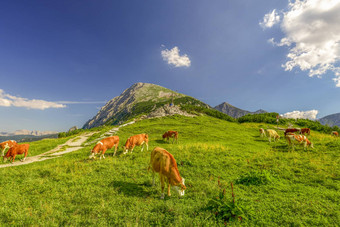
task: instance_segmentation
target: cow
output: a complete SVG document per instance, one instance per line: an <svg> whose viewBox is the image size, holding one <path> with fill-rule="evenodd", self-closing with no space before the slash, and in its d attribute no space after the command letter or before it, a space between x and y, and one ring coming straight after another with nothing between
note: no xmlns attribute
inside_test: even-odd
<svg viewBox="0 0 340 227"><path fill-rule="evenodd" d="M336 137L340 136L338 135L340 134L336 131L332 131L331 134L332 135Z"/></svg>
<svg viewBox="0 0 340 227"><path fill-rule="evenodd" d="M303 128L300 130L300 134L305 135L305 134L310 135L310 129L308 128Z"/></svg>
<svg viewBox="0 0 340 227"><path fill-rule="evenodd" d="M285 130L284 135L284 136L288 135L286 134L291 132L293 133L295 132L299 132L302 130L295 128L289 128Z"/></svg>
<svg viewBox="0 0 340 227"><path fill-rule="evenodd" d="M12 147L17 144L17 142L13 140L9 140L5 141L1 143L0 142L1 156L4 156L5 150Z"/></svg>
<svg viewBox="0 0 340 227"><path fill-rule="evenodd" d="M167 184L167 195L171 197L170 188L171 186L178 192L180 196L184 196L186 187L184 183L185 179L181 177L178 170L176 161L173 156L173 155L164 149L159 147L157 147L151 152L151 156L149 166L149 170L151 167L153 174L153 185L155 185L155 172L159 173L161 185L161 199L164 199L164 191L165 185L164 180Z"/></svg>
<svg viewBox="0 0 340 227"><path fill-rule="evenodd" d="M128 138L124 146L123 147L124 153L122 154L126 154L130 149L131 154L135 146L142 146L141 151L143 151L145 143L148 151L148 134L137 134L139 135L135 135Z"/></svg>
<svg viewBox="0 0 340 227"><path fill-rule="evenodd" d="M167 140L169 143L169 138L173 138L172 144L173 142L174 144L175 139L177 144L178 142L178 132L176 131L168 131L166 132L162 135L163 140L164 139L168 139Z"/></svg>
<svg viewBox="0 0 340 227"><path fill-rule="evenodd" d="M314 148L312 143L309 141L307 137L303 135L287 134L286 137L287 143L288 141L288 146L291 146L294 151L294 145L296 144L303 145L304 149L308 148L309 147Z"/></svg>
<svg viewBox="0 0 340 227"><path fill-rule="evenodd" d="M116 154L119 143L119 137L117 136L112 136L110 137L105 138L98 142L97 143L91 151L91 156L90 154L89 158L94 158L96 154L100 153L101 151L100 159L103 157L105 160L105 156L104 155L107 149L112 149L110 148L115 147L114 157Z"/></svg>
<svg viewBox="0 0 340 227"><path fill-rule="evenodd" d="M262 128L259 129L260 135L260 137L266 137L265 130Z"/></svg>
<svg viewBox="0 0 340 227"><path fill-rule="evenodd" d="M8 150L6 154L3 158L4 162L6 162L9 157L10 162L12 158L12 163L14 162L16 155L23 154L24 154L24 158L20 161L25 161L26 158L28 153L29 147L31 145L27 144L16 144Z"/></svg>
<svg viewBox="0 0 340 227"><path fill-rule="evenodd" d="M270 142L271 142L271 138L273 138L275 143L275 140L278 140L280 137L276 131L272 129L268 129L266 130L268 135L269 141Z"/></svg>

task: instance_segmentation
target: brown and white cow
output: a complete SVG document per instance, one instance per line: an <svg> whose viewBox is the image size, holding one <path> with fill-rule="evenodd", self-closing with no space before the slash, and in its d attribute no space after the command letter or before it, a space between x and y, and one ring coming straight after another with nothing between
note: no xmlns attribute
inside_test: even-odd
<svg viewBox="0 0 340 227"><path fill-rule="evenodd" d="M305 134L310 135L310 129L308 128L302 128L300 132L300 134L305 135Z"/></svg>
<svg viewBox="0 0 340 227"><path fill-rule="evenodd" d="M148 151L148 134L137 134L139 135L135 135L128 138L124 146L123 145L124 154L125 154L130 150L131 154L135 146L142 146L141 151L143 151L144 147L145 144L147 148Z"/></svg>
<svg viewBox="0 0 340 227"><path fill-rule="evenodd" d="M284 134L286 137L287 133L289 133L300 132L301 130L302 129L294 128L289 128L285 130Z"/></svg>
<svg viewBox="0 0 340 227"><path fill-rule="evenodd" d="M294 150L295 145L303 145L304 149L309 148L307 147L314 148L312 143L309 141L307 137L303 135L287 134L286 137L287 143L288 141L288 146L290 147Z"/></svg>
<svg viewBox="0 0 340 227"><path fill-rule="evenodd" d="M169 143L169 138L173 138L172 144L173 142L174 144L175 139L177 144L178 142L178 132L176 131L168 131L166 132L162 135L163 140L164 139L168 139L167 140Z"/></svg>
<svg viewBox="0 0 340 227"><path fill-rule="evenodd" d="M151 153L150 163L149 165L149 169L151 168L153 172L153 185L155 185L155 172L159 173L161 185L161 199L164 199L164 195L165 181L167 184L167 195L171 197L170 188L171 186L178 192L180 196L184 196L186 187L184 183L185 179L181 177L178 170L176 161L173 156L173 155L164 149L157 146Z"/></svg>
<svg viewBox="0 0 340 227"><path fill-rule="evenodd" d="M260 137L266 137L265 130L262 128L259 129L260 135Z"/></svg>
<svg viewBox="0 0 340 227"><path fill-rule="evenodd" d="M268 135L269 141L270 142L271 142L271 138L275 139L274 140L274 142L280 138L280 137L276 131L272 129L268 129L266 130Z"/></svg>
<svg viewBox="0 0 340 227"><path fill-rule="evenodd" d="M98 142L97 143L91 151L91 156L90 154L89 158L94 158L97 153L98 155L101 151L100 159L103 157L105 160L105 156L104 155L107 149L112 149L110 148L115 147L115 149L114 156L116 153L118 148L119 142L119 137L117 136L113 136L105 138Z"/></svg>
<svg viewBox="0 0 340 227"><path fill-rule="evenodd" d="M331 134L332 135L336 137L340 136L338 135L340 134L336 131L332 131Z"/></svg>
<svg viewBox="0 0 340 227"><path fill-rule="evenodd" d="M1 156L4 156L5 150L10 148L17 144L17 142L13 140L6 140L8 141L1 142L0 145L1 152Z"/></svg>
<svg viewBox="0 0 340 227"><path fill-rule="evenodd" d="M10 162L12 158L12 163L14 162L16 155L24 154L24 157L22 161L25 161L26 157L27 157L28 151L30 145L28 144L16 144L8 150L6 154L3 158L4 162L5 160L6 162L9 157Z"/></svg>

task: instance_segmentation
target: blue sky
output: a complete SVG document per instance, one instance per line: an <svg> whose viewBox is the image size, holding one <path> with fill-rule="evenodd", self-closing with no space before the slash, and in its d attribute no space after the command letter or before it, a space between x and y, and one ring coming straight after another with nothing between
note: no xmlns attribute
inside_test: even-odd
<svg viewBox="0 0 340 227"><path fill-rule="evenodd" d="M251 111L262 109L283 114L288 112L317 110L317 118L340 112L340 84L337 83L340 54L339 47L339 29L332 24L338 19L340 0L323 0L328 6L317 0L294 1L289 5L288 0L235 0L221 1L181 0L163 1L156 0L96 1L91 0L25 1L10 0L0 2L0 131L12 131L20 129L65 131L74 125L80 127L97 113L100 107L136 82L144 82L157 84L197 98L213 106L226 102L243 109ZM171 57L176 60L186 60L178 65L167 60ZM168 58L161 55L168 52Z"/></svg>

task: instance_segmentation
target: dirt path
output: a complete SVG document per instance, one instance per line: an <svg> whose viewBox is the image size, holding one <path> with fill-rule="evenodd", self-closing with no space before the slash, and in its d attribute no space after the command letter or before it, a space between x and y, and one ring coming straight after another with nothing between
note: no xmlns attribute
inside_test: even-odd
<svg viewBox="0 0 340 227"><path fill-rule="evenodd" d="M82 135L78 136L67 141L66 143L59 145L55 148L51 150L41 154L35 156L27 157L25 161L24 162L18 161L13 163L4 164L0 165L0 168L4 168L8 167L15 166L30 164L30 163L42 161L59 157L67 153L69 153L80 149L83 148L82 144L92 135L96 132L92 132Z"/></svg>

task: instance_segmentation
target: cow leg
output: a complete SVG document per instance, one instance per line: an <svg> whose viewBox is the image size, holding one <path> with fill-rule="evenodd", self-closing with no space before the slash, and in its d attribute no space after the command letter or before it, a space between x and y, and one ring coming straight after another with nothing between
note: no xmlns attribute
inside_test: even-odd
<svg viewBox="0 0 340 227"><path fill-rule="evenodd" d="M118 145L116 145L115 148L114 155L112 156L115 156L117 151Z"/></svg>
<svg viewBox="0 0 340 227"><path fill-rule="evenodd" d="M161 188L161 197L159 198L164 199L164 187L165 189L164 177L160 174Z"/></svg>
<svg viewBox="0 0 340 227"><path fill-rule="evenodd" d="M16 156L16 155L15 153L12 158L12 162L13 164Z"/></svg>
<svg viewBox="0 0 340 227"><path fill-rule="evenodd" d="M147 149L148 152L148 143L146 143Z"/></svg>
<svg viewBox="0 0 340 227"><path fill-rule="evenodd" d="M143 151L145 144L144 140L141 145L141 153Z"/></svg>
<svg viewBox="0 0 340 227"><path fill-rule="evenodd" d="M167 181L167 193L169 197L171 196L170 187L171 186L169 181L168 183Z"/></svg>
<svg viewBox="0 0 340 227"><path fill-rule="evenodd" d="M131 149L131 153L132 153L135 146L134 144Z"/></svg>

